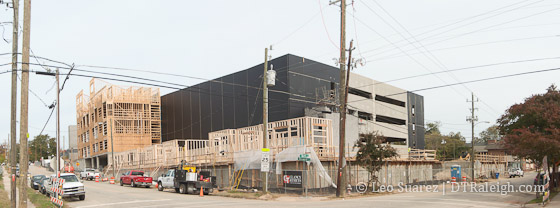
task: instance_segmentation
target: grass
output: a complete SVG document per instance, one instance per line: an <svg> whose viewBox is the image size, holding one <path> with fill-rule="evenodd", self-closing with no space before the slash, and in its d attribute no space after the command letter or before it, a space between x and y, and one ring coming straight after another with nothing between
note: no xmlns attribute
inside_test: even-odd
<svg viewBox="0 0 560 208"><path fill-rule="evenodd" d="M527 204L531 204L542 203L543 196L541 195L540 197L532 200L528 202L527 203ZM549 198L549 199L553 199L559 192L551 192L551 194Z"/></svg>
<svg viewBox="0 0 560 208"><path fill-rule="evenodd" d="M40 208L52 208L57 207L50 201L50 197L48 197L45 195L44 195L30 187L27 187L28 198L35 207ZM64 201L64 208L67 208L68 206L66 203L66 201Z"/></svg>
<svg viewBox="0 0 560 208"><path fill-rule="evenodd" d="M258 192L254 193L250 192L234 191L230 190L231 191L226 191L215 193L213 194L219 196L235 198L252 199L260 199L258 198L264 194L262 192Z"/></svg>
<svg viewBox="0 0 560 208"><path fill-rule="evenodd" d="M3 178L1 174L0 177L0 207L9 207L11 206L9 196L8 198L8 193L5 189L3 182Z"/></svg>

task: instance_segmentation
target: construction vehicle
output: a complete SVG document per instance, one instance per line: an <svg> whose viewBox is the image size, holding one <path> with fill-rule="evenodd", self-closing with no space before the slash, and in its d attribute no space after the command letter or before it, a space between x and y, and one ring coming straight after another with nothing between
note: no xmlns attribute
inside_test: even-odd
<svg viewBox="0 0 560 208"><path fill-rule="evenodd" d="M169 170L164 174L158 178L158 190L162 191L166 188L174 188L176 192L183 194L191 194L200 193L201 189L204 195L207 195L212 192L215 187L216 189L216 177L211 175L211 171L205 170L201 170L182 161L178 166L174 168Z"/></svg>

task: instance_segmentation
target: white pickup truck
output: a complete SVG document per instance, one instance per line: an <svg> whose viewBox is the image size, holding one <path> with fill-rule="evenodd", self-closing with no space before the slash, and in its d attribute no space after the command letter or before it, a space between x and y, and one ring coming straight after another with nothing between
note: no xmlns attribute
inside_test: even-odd
<svg viewBox="0 0 560 208"><path fill-rule="evenodd" d="M94 169L87 168L82 172L80 174L80 178L86 180L93 180L97 177L95 176L100 176L100 173Z"/></svg>
<svg viewBox="0 0 560 208"><path fill-rule="evenodd" d="M510 169L508 173L509 173L509 177L512 178L517 176L518 177L523 177L524 175L523 169L522 171L520 168L513 168L511 169Z"/></svg>
<svg viewBox="0 0 560 208"><path fill-rule="evenodd" d="M64 179L64 183L62 184L62 188L63 192L62 197L66 198L71 197L78 197L80 201L81 200L85 200L85 188L83 183L79 181L77 177L72 173L61 173L60 178ZM43 181L44 183L45 191L48 196L50 196L54 195L53 191L51 189L53 184L51 179L55 177L55 175L51 175L49 179Z"/></svg>

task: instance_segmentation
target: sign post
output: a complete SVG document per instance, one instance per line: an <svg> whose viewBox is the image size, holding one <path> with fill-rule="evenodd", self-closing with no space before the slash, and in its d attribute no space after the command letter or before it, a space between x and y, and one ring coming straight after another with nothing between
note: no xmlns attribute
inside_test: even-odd
<svg viewBox="0 0 560 208"><path fill-rule="evenodd" d="M300 154L298 158L298 161L302 161L304 164L304 168L306 175L306 179L307 181L308 174L307 170L306 163L310 161L310 155L308 154ZM304 188L305 194L306 199L307 197L307 183L306 181L305 190Z"/></svg>
<svg viewBox="0 0 560 208"><path fill-rule="evenodd" d="M264 173L265 175L265 181L263 185L263 190L266 194L268 191L268 173L270 170L270 149L268 148L262 148L261 163L261 173Z"/></svg>

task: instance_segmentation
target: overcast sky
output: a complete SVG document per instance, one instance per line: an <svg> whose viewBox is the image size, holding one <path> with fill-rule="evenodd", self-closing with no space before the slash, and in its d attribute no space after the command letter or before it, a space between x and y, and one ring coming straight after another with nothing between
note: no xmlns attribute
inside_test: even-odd
<svg viewBox="0 0 560 208"><path fill-rule="evenodd" d="M335 66L333 59L338 58L340 30L340 7L329 4L328 0L238 1L108 1L62 0L58 1L33 1L31 20L31 48L36 55L71 64L76 64L77 68L144 77L192 86L204 80L109 69L87 68L80 65L96 65L146 70L211 79L242 70L263 62L265 47L273 44L272 59L289 53ZM560 5L556 1L532 0L517 1L507 0L357 0L347 7L347 40L354 39L356 47L353 57L366 59L366 65L355 68L355 72L379 81L386 81L421 74L489 64L545 58L550 59L495 65L420 77L389 83L403 89L413 90L509 74L559 67L560 25ZM491 123L476 125L476 134L490 125L510 106L536 93L543 93L548 86L559 82L560 70L467 84L416 92L424 97L426 122L441 121L443 133L459 131L470 140L470 124L465 121L470 105L467 101L472 91L481 102L476 103L478 119ZM88 91L89 78L71 77L61 95L61 135L67 137L68 125L76 124L75 97L80 90ZM31 137L38 135L51 112L38 98L29 94L29 130ZM10 74L0 74L0 97L6 98L0 104L3 117L0 121L1 142L5 141L10 131ZM54 78L30 74L30 89L48 105L55 100ZM0 53L11 53L12 24L3 23L3 40L0 44ZM12 10L2 5L1 22L12 22ZM55 116L44 131L51 136L55 136ZM10 54L0 56L0 64L11 62ZM20 0L20 25L23 25L23 1ZM166 94L175 90L161 88L161 93ZM57 65L48 61L38 60L43 64ZM40 67L32 66L33 70L45 70ZM8 64L1 71L11 70ZM132 84L112 82L123 85ZM20 107L18 102L18 121Z"/></svg>

